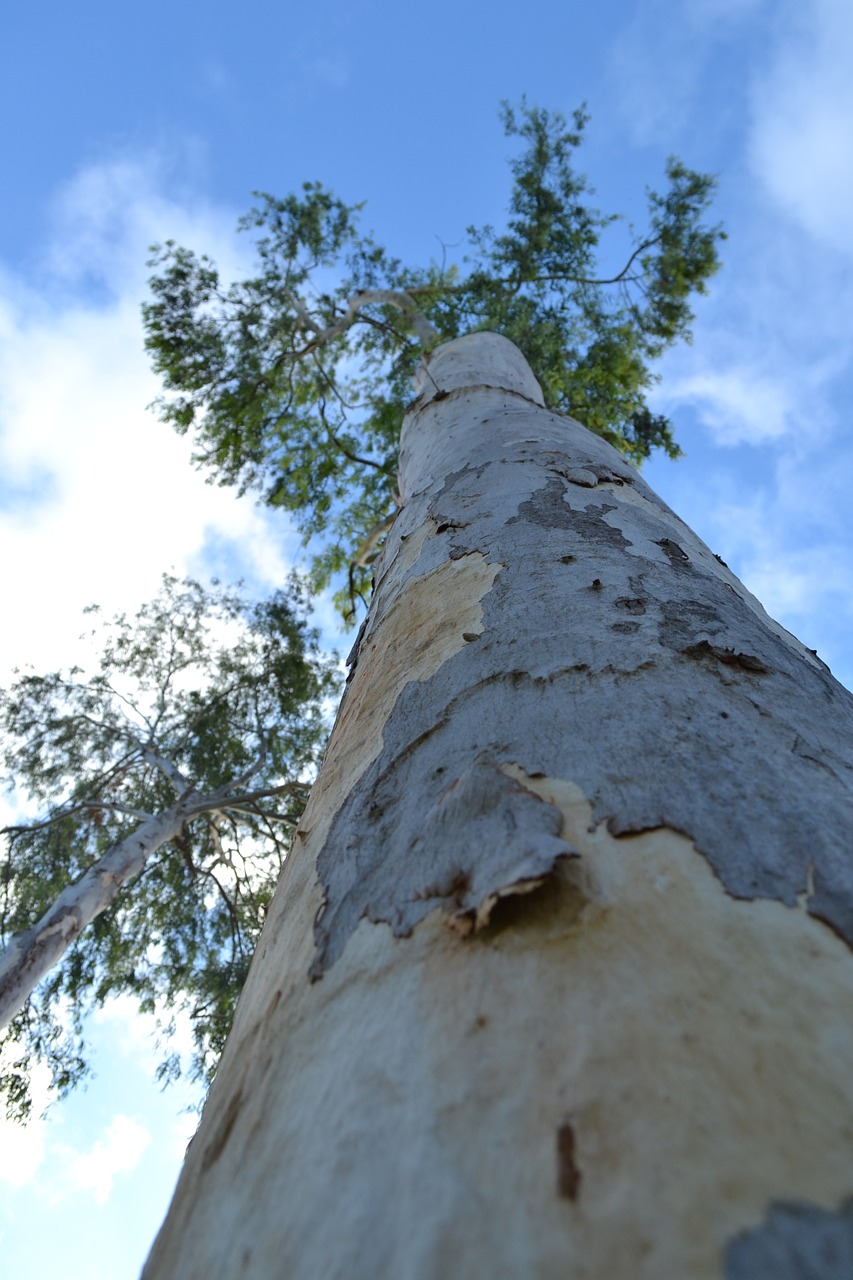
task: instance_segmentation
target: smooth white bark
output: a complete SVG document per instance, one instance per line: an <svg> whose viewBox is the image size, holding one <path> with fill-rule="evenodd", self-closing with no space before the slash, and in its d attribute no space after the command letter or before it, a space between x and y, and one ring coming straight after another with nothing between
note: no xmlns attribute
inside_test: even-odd
<svg viewBox="0 0 853 1280"><path fill-rule="evenodd" d="M147 749L145 757L162 771L180 794L177 804L157 815L145 815L135 831L114 845L59 895L54 903L30 929L13 936L0 955L0 1030L22 1009L39 982L56 966L79 935L100 914L113 906L123 886L139 876L152 856L182 832L187 823L207 814L214 827L222 813L238 814L245 809L253 811L261 800L302 789L297 783L250 791L241 788L256 770L252 769L229 786L211 795L201 796L171 761ZM91 804L91 808L118 808L122 806Z"/></svg>
<svg viewBox="0 0 853 1280"><path fill-rule="evenodd" d="M559 1280L791 1280L792 1248L809 1266L830 1243L841 1258L853 1221L842 1204L853 1191L853 875L850 853L853 701L812 654L769 619L729 571L604 442L544 409L531 372L506 340L480 333L435 351L403 430L400 488L404 503L376 567L376 589L330 746L273 904L214 1086L144 1280L421 1277Z"/></svg>
<svg viewBox="0 0 853 1280"><path fill-rule="evenodd" d="M114 846L76 881L69 885L37 923L28 930L14 936L0 956L0 1029L6 1026L24 1004L41 979L55 966L87 925L114 903L123 885L140 874L150 856L181 832L187 817L187 804L179 804L163 813L145 819L131 835Z"/></svg>

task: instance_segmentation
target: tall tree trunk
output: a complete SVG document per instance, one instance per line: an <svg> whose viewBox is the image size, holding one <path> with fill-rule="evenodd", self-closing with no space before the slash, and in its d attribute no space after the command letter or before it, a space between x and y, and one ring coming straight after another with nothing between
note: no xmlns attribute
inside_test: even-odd
<svg viewBox="0 0 853 1280"><path fill-rule="evenodd" d="M853 1041L853 700L815 656L781 628L607 443L543 408L540 390L519 352L503 338L477 333L437 349L423 371L420 396L405 419L401 458L402 508L377 567L376 590L324 765L287 864L206 1110L144 1280L199 1277L615 1280L738 1280L849 1277L853 1245Z"/></svg>

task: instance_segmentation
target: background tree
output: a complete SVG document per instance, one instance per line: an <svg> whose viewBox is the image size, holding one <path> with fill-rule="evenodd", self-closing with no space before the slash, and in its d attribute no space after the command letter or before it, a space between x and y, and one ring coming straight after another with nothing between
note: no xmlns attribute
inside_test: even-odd
<svg viewBox="0 0 853 1280"><path fill-rule="evenodd" d="M303 591L297 579L262 603L249 603L236 591L165 576L159 595L131 618L121 615L91 633L104 636L97 673L22 674L0 697L2 758L19 794L39 807L39 819L4 829L6 845L0 860L0 927L6 950L0 957L0 1026L9 1021L2 1086L10 1112L21 1116L29 1110L28 1067L35 1060L47 1062L60 1095L85 1074L84 1015L113 995L132 994L144 1010L157 1013L167 1042L180 1011L189 1013L194 1043L192 1076L207 1078L215 1065L325 736L324 702L336 689L336 669L318 655L316 634L305 623ZM168 1053L158 1072L167 1080L182 1071L179 1054Z"/></svg>
<svg viewBox="0 0 853 1280"><path fill-rule="evenodd" d="M306 540L316 538L312 577L318 587L350 564L350 581L340 598L350 613L355 592L366 590L369 562L398 505L396 485L399 428L415 367L424 350L464 333L487 329L511 338L539 372L548 407L570 414L638 463L657 447L678 454L671 423L647 404L654 363L673 342L690 337L691 301L718 267L719 228L703 221L716 182L670 159L663 193L648 192L648 224L638 232L590 204L591 189L573 165L588 117L582 108L566 118L523 102L518 110L503 106L504 130L524 144L512 167L509 217L504 230L470 227L462 260L412 268L394 257L359 226L360 205L347 205L316 182L281 200L265 194L239 225L257 234L258 270L250 279L224 286L212 261L170 241L154 248L153 300L144 307L147 346L169 394L157 401L163 419L194 436L196 461L221 482L259 491L267 503L291 511Z"/></svg>

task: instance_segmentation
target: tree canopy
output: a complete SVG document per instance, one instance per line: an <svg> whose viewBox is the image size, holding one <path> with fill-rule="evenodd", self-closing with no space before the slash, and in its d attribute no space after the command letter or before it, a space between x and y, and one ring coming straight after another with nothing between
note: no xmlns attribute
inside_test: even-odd
<svg viewBox="0 0 853 1280"><path fill-rule="evenodd" d="M5 828L0 870L0 1008L21 967L61 920L71 946L8 1024L0 1083L10 1114L25 1115L29 1107L28 1068L37 1059L47 1063L60 1096L78 1082L87 1070L83 1017L110 997L128 993L159 1018L167 1051L159 1073L169 1079L188 1067L167 1046L179 1012L189 1013L194 1044L190 1073L204 1080L215 1066L296 823L300 815L327 730L324 704L338 686L336 665L318 654L316 635L305 622L302 586L295 580L262 603L247 602L239 592L164 576L161 592L132 618L121 615L95 629L103 644L95 675L75 669L43 675L24 671L0 697L0 752L17 791L37 807L38 818ZM72 911L100 877L113 901L80 930ZM65 903L64 913L53 919L56 902Z"/></svg>
<svg viewBox="0 0 853 1280"><path fill-rule="evenodd" d="M315 181L283 199L262 193L239 227L256 236L257 272L244 280L225 285L214 262L170 241L153 248L152 299L144 307L147 346L167 393L157 401L162 418L194 439L194 458L216 481L258 492L266 503L291 511L306 540L314 540L313 581L319 588L350 564L350 587L340 601L365 588L372 548L394 514L398 434L414 368L424 349L474 330L494 330L516 342L540 378L548 407L576 418L639 463L658 447L675 457L679 451L669 419L651 410L646 397L656 380L653 364L675 341L690 339L691 303L719 266L720 228L704 221L716 181L670 158L663 192L648 191L648 222L640 232L623 225L624 258L616 268L600 264L603 248L612 253L621 218L595 209L587 180L574 166L588 117L582 108L567 118L523 102L518 109L503 105L504 131L522 145L513 163L506 227L469 227L462 260L411 267L393 256L361 227L362 204L347 204Z"/></svg>

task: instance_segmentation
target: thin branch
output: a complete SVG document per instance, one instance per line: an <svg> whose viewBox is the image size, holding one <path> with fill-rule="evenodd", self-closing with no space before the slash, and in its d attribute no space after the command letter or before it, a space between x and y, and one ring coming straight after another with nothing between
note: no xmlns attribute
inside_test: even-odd
<svg viewBox="0 0 853 1280"><path fill-rule="evenodd" d="M244 786L246 782L260 770L267 759L268 753L266 742L263 738L261 741L261 748L253 763L240 775L230 781L227 785L230 787L240 787Z"/></svg>
<svg viewBox="0 0 853 1280"><path fill-rule="evenodd" d="M277 813L264 810L258 810L255 815L266 822L280 822L295 828L298 826L300 819L291 814ZM269 838L274 840L277 838L271 832ZM246 812L252 812L247 809Z"/></svg>
<svg viewBox="0 0 853 1280"><path fill-rule="evenodd" d="M245 954L239 917L236 907L220 881L211 868L207 867L201 869L201 874L206 878L213 881L216 886L228 912L231 932L232 957L239 953L241 959Z"/></svg>
<svg viewBox="0 0 853 1280"><path fill-rule="evenodd" d="M111 685L109 681L105 679L103 685L112 695L128 706L150 731L152 727L151 722L147 716L137 707L135 703Z"/></svg>
<svg viewBox="0 0 853 1280"><path fill-rule="evenodd" d="M310 790L310 785L301 783L286 783L279 786L233 795L228 790L229 784L206 797L201 797L190 804L185 811L188 817L215 809L224 810L232 810L251 805L259 800L284 794L304 794Z"/></svg>
<svg viewBox="0 0 853 1280"><path fill-rule="evenodd" d="M395 511L384 517L372 526L359 545L353 563L357 567L366 568L375 557L373 553L380 539L392 526L399 512Z"/></svg>
<svg viewBox="0 0 853 1280"><path fill-rule="evenodd" d="M626 278L633 264L642 253L660 243L659 235L641 242L634 250L621 270L614 276L602 279L570 275L566 273L552 273L521 278L499 278L493 281L494 285L518 288L523 284L551 283L558 281L593 286L604 286L619 283ZM473 287L470 279L455 283L445 282L411 287L405 292L407 297L413 298L440 293L464 293ZM639 281L641 277L631 277L632 280Z"/></svg>
<svg viewBox="0 0 853 1280"><path fill-rule="evenodd" d="M316 336L300 351L290 353L296 361L344 333L353 325L363 307L374 305L391 306L403 314L419 340L426 346L433 346L441 338L438 332L417 307L411 292L405 290L383 289L366 289L357 291L348 300L340 317L323 329L313 321L306 321L297 309L297 314L306 326L311 328ZM284 359L284 354L276 359Z"/></svg>
<svg viewBox="0 0 853 1280"><path fill-rule="evenodd" d="M350 404L344 399L342 394L334 379L323 367L316 351L311 351L311 357L316 369L326 384L330 393L337 399L343 410L354 411L361 407L357 404Z"/></svg>
<svg viewBox="0 0 853 1280"><path fill-rule="evenodd" d="M359 290L348 300L346 312L339 324L344 326L338 331L342 332L351 325L358 311L363 307L375 304L392 306L404 315L415 334L424 345L430 346L439 341L440 335L415 304L412 294L407 290L375 289L371 290ZM337 330L337 324L329 327L333 331ZM336 336L336 332L331 332L329 336Z"/></svg>
<svg viewBox="0 0 853 1280"><path fill-rule="evenodd" d="M296 314L303 327L309 329L319 336L323 335L323 327L312 317L310 312L298 296L285 288L285 295Z"/></svg>
<svg viewBox="0 0 853 1280"><path fill-rule="evenodd" d="M82 801L66 809L59 811L39 822L28 824L13 825L0 828L0 834L13 835L44 829L78 813L87 811L100 810L112 811L130 816L142 821L150 820L154 815L149 812L115 802L95 801Z"/></svg>
<svg viewBox="0 0 853 1280"><path fill-rule="evenodd" d="M321 397L318 403L320 418L332 442L346 458L354 463L374 468L386 474L390 474L384 466L376 461L364 458L349 451L336 435L327 420L325 413L325 400Z"/></svg>

